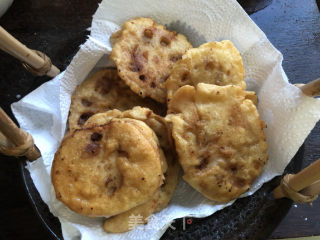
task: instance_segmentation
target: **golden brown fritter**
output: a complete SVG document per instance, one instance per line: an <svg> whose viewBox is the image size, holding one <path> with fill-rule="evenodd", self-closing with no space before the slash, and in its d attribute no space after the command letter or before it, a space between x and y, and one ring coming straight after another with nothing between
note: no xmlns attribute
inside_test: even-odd
<svg viewBox="0 0 320 240"><path fill-rule="evenodd" d="M153 113L150 109L138 107L136 107L131 110L121 112L117 110L110 111L92 116L87 122L85 126L91 126L103 124L113 118L131 118L145 122L155 133L158 138L161 149L164 152L162 168L165 177L164 182L158 190L154 194L151 199L141 205L131 209L126 212L117 215L107 219L103 226L105 231L116 233L130 231L129 218L132 215L141 215L146 224L148 218L153 212L162 210L163 208L167 206L171 199L177 184L180 167L177 162L175 152L172 145L172 140L169 127L166 121L161 117Z"/></svg>
<svg viewBox="0 0 320 240"><path fill-rule="evenodd" d="M171 132L167 122L161 117L155 114L150 110L146 108L136 107L130 110L123 112L123 116L129 118L140 120L144 122L152 129L153 129L159 140L160 146L164 153L166 160L167 164L167 168L164 172L165 179L159 190L159 197L156 211L159 211L166 207L170 201L172 197L177 184L180 167L177 161L177 157L174 149L174 145L172 141Z"/></svg>
<svg viewBox="0 0 320 240"><path fill-rule="evenodd" d="M244 89L247 87L244 81L245 71L243 64L242 59L240 54L231 41L227 40L219 42L212 42L206 43L197 48L189 49L175 65L174 65L170 75L165 84L167 91L167 99L169 102L176 90L180 87L186 85L190 85L195 86L199 83L207 83L221 86L230 85L236 85Z"/></svg>
<svg viewBox="0 0 320 240"><path fill-rule="evenodd" d="M114 216L110 218L106 219L103 225L103 229L107 232L114 233L121 233L126 232L133 229L135 226L130 225L130 217L134 216L138 216L141 217L141 223L147 224L146 223L148 222L149 218L156 209L159 199L159 191L155 191L157 192L146 202L123 213ZM135 224L139 224L138 222Z"/></svg>
<svg viewBox="0 0 320 240"><path fill-rule="evenodd" d="M69 128L71 131L78 128L81 128L88 118L96 113L103 112L113 109L126 110L138 105L150 108L157 113L161 114L165 111L165 107L158 103L150 99L143 99L133 92L130 89L118 76L116 69L104 69L95 73L76 88L75 92L72 97L68 122Z"/></svg>
<svg viewBox="0 0 320 240"><path fill-rule="evenodd" d="M57 198L72 210L78 213L88 216L104 216L109 217L124 212L149 200L154 194L163 182L163 177L160 160L159 145L154 133L146 124L141 121L127 118L115 118L104 124L78 129L68 134L64 139L54 158L51 175Z"/></svg>
<svg viewBox="0 0 320 240"><path fill-rule="evenodd" d="M245 98L251 100L255 106L258 106L258 99L256 93L253 91L246 91L246 95Z"/></svg>
<svg viewBox="0 0 320 240"><path fill-rule="evenodd" d="M169 114L166 118L172 122L172 132L180 162L184 172L183 179L209 199L221 202L227 202L238 197L249 189L252 183L261 172L267 160L267 145L263 129L265 126L264 122L260 120L257 108L251 100L246 98L247 93L239 87L231 85L226 86L222 86L200 83L195 87L186 85L176 91L170 103Z"/></svg>
<svg viewBox="0 0 320 240"><path fill-rule="evenodd" d="M111 42L114 44L110 58L115 62L120 77L129 85L131 89L142 97L150 97L163 104L166 100L166 92L164 83L168 77L173 64L180 59L187 49L193 47L187 40L185 36L166 30L164 26L158 24L153 20L149 18L136 18L125 22L121 31L116 32L111 38Z"/></svg>

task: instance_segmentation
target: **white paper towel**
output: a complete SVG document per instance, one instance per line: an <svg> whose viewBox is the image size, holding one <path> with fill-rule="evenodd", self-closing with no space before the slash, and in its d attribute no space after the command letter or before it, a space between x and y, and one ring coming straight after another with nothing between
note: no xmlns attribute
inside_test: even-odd
<svg viewBox="0 0 320 240"><path fill-rule="evenodd" d="M248 88L257 92L259 99L259 112L269 127L265 130L269 147L269 160L261 176L257 179L247 195L254 193L263 183L282 173L285 167L297 151L320 117L320 101L303 95L299 89L290 84L282 68L282 54L273 47L264 34L252 21L235 0L164 0L160 1L138 0L103 0L93 18L90 35L87 41L83 44L67 69L54 79L44 84L16 103L12 104L12 109L22 129L31 133L43 157L27 165L34 183L42 198L48 205L51 212L60 219L64 238L88 240L99 239L159 239L166 229L174 219L186 216L203 217L210 215L232 203L224 204L217 204L208 200L180 179L173 198L169 206L159 213L154 214L148 224L123 234L107 234L101 229L103 218L88 218L75 213L56 200L50 177L51 164L55 153L65 132L71 94L75 88L79 84L92 72L101 66L111 64L108 58L111 48L109 40L110 35L121 27L126 20L141 16L150 17L171 29L186 35L195 47L205 42L229 39L236 45L242 55L246 72L246 80Z"/></svg>

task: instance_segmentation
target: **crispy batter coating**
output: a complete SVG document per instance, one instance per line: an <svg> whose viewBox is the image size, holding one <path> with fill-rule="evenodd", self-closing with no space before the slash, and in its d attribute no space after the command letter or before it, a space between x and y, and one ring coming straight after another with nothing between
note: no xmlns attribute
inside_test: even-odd
<svg viewBox="0 0 320 240"><path fill-rule="evenodd" d="M110 42L113 47L114 45L119 39L122 33L121 29L120 31L119 29L118 31L112 34L110 38Z"/></svg>
<svg viewBox="0 0 320 240"><path fill-rule="evenodd" d="M244 89L247 87L244 81L245 71L243 64L242 59L240 54L231 41L227 40L219 42L212 42L206 43L197 48L189 49L174 66L168 79L165 84L167 91L167 99L169 102L176 90L181 86L188 85L196 86L199 82L213 84L221 86L230 85L236 85Z"/></svg>
<svg viewBox="0 0 320 240"><path fill-rule="evenodd" d="M110 58L114 61L117 66L119 75L130 87L133 91L143 97L148 96L163 104L166 100L166 92L164 83L168 77L173 64L180 59L187 49L193 47L187 40L185 36L166 30L164 26L158 24L150 18L136 18L125 22L121 31L116 32L111 38L111 42L114 44Z"/></svg>
<svg viewBox="0 0 320 240"><path fill-rule="evenodd" d="M222 86L200 83L195 87L187 85L177 90L172 99L169 110L171 114L167 116L167 119L172 122L172 132L180 162L184 172L183 179L209 199L220 202L227 202L236 198L248 190L255 179L260 174L267 159L267 145L263 129L265 126L264 122L260 119L256 107L250 99L247 99L247 93L239 87L231 85L226 86ZM252 96L251 92L248 96Z"/></svg>
<svg viewBox="0 0 320 240"><path fill-rule="evenodd" d="M177 184L180 167L176 159L175 151L173 149L171 134L167 122L161 117L153 113L150 109L138 107L132 108L134 109L122 112L114 110L92 116L87 122L85 126L93 126L96 124L101 124L113 118L123 118L121 117L136 119L145 122L155 133L159 141L161 149L164 153L162 163L162 170L165 177L164 182L158 190L152 197L151 199L144 203L123 213L117 215L107 219L104 224L103 227L105 231L116 233L128 231L130 230L129 220L131 215L141 215L145 223L146 223L149 216L154 212L162 210L163 208L167 206L171 199Z"/></svg>
<svg viewBox="0 0 320 240"><path fill-rule="evenodd" d="M153 113L147 108L136 107L130 110L123 112L124 117L136 119L140 120L144 122L152 129L153 129L159 140L160 146L164 153L166 160L167 164L167 168L164 172L165 179L159 190L159 196L156 211L160 211L167 206L170 201L172 197L177 184L180 167L176 159L177 159L176 153L175 153L171 135L171 130L167 122L165 119Z"/></svg>
<svg viewBox="0 0 320 240"><path fill-rule="evenodd" d="M71 131L78 128L81 128L88 118L96 113L103 112L113 109L126 110L138 105L147 107L159 114L163 114L165 107L151 99L143 99L133 92L130 89L118 76L116 69L104 69L97 72L87 79L80 85L76 89L72 97L68 122L69 128Z"/></svg>
<svg viewBox="0 0 320 240"><path fill-rule="evenodd" d="M154 133L146 124L141 121L127 118L115 118L104 124L78 129L67 135L62 142L56 154L53 162L51 175L57 198L72 210L78 213L88 216L104 216L109 217L124 212L149 200L157 190L163 182L163 177L160 160L159 145Z"/></svg>
<svg viewBox="0 0 320 240"><path fill-rule="evenodd" d="M176 159L177 158L174 148L172 140L170 127L169 127L167 122L161 117L153 113L147 108L136 107L130 110L123 112L124 117L137 119L145 122L148 126L154 130L159 140L160 146L164 153L166 160L167 164L167 168L164 172L165 179L159 190L159 195L157 207L155 211L160 211L167 206L170 201L172 197L177 184L180 167Z"/></svg>
<svg viewBox="0 0 320 240"><path fill-rule="evenodd" d="M130 225L130 216L141 216L142 223L147 224L148 220L151 215L156 209L158 202L159 195L159 191L157 191L147 202L143 204L133 208L125 212L107 219L104 223L103 225L103 229L107 232L114 233L121 233L126 232L133 229L135 226Z"/></svg>
<svg viewBox="0 0 320 240"><path fill-rule="evenodd" d="M246 91L246 95L245 98L251 100L255 106L258 106L258 99L256 93L253 91Z"/></svg>

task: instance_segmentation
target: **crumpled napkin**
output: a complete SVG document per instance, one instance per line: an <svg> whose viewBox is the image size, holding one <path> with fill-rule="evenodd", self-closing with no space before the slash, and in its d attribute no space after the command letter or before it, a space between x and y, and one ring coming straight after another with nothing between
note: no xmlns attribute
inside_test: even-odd
<svg viewBox="0 0 320 240"><path fill-rule="evenodd" d="M246 71L246 80L248 88L257 92L259 99L259 104L258 108L262 119L266 122L268 127L265 131L269 147L269 160L262 174L255 182L250 190L242 196L253 194L265 182L282 173L286 166L302 144L320 117L320 101L303 95L299 89L289 83L281 65L282 61L282 54L273 47L264 34L253 22L235 0L165 0L159 1L137 0L133 1L123 0L103 0L93 17L90 36L80 49L66 70L50 81L44 84L26 96L18 102L12 104L12 109L22 129L32 134L34 140L43 155L37 161L26 164L36 187L45 203L47 203L51 212L58 217L61 223L64 239L80 239L84 240L103 239L159 239L174 219L186 216L199 217L205 217L233 203L219 204L208 200L180 179L172 200L168 207L152 216L148 224L139 227L129 232L121 234L107 234L102 229L103 218L88 218L73 212L56 199L50 178L50 170L54 155L64 135L70 102L70 98L76 86L82 82L87 76L101 67L113 65L108 59L111 49L109 38L112 33L119 29L126 20L140 16L150 17L171 29L186 35L192 44L196 47L205 42L228 39L232 41L241 53Z"/></svg>

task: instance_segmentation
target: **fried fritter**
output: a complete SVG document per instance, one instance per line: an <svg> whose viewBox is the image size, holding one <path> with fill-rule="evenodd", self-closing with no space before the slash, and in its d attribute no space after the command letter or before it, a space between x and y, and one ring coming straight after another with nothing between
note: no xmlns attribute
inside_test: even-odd
<svg viewBox="0 0 320 240"><path fill-rule="evenodd" d="M165 179L159 190L159 196L156 211L160 211L167 206L170 201L172 197L177 184L180 167L178 163L176 154L174 150L174 145L172 141L171 132L170 128L167 122L161 117L155 114L147 108L136 107L130 110L123 112L124 117L136 119L140 120L144 122L152 129L153 129L159 140L160 146L164 153L166 159L167 165L167 169L164 173Z"/></svg>
<svg viewBox="0 0 320 240"><path fill-rule="evenodd" d="M107 219L105 221L103 225L103 229L107 232L116 233L121 233L126 232L133 229L135 226L130 225L130 217L134 216L138 216L141 217L141 223L147 224L146 223L148 222L149 218L154 211L155 211L158 204L159 192L158 190L147 202L143 204L133 208L125 212ZM135 223L138 224L140 223Z"/></svg>
<svg viewBox="0 0 320 240"><path fill-rule="evenodd" d="M103 227L105 231L115 233L124 232L130 230L129 220L131 215L141 215L145 223L146 223L149 216L154 212L162 210L163 208L167 206L171 199L177 184L179 172L180 168L176 160L176 156L172 144L172 140L169 127L166 121L161 117L153 113L150 109L138 107L132 108L134 109L122 112L114 110L92 116L87 122L85 126L94 126L95 124L99 125L113 118L123 118L121 117L136 119L145 122L155 133L159 140L161 150L164 152L162 168L165 177L164 182L158 190L152 197L150 200L143 204L118 215L108 218L105 222Z"/></svg>
<svg viewBox="0 0 320 240"><path fill-rule="evenodd" d="M133 92L130 89L118 76L116 69L104 69L95 73L76 88L75 93L73 94L70 108L70 112L68 122L70 132L71 131L78 128L81 128L89 117L96 113L103 112L113 109L126 110L138 105L150 108L157 113L161 114L165 111L165 107L151 99L143 99Z"/></svg>
<svg viewBox="0 0 320 240"><path fill-rule="evenodd" d="M255 104L253 105L258 106L258 99L256 93L253 91L246 91L246 95L245 98L250 100Z"/></svg>
<svg viewBox="0 0 320 240"><path fill-rule="evenodd" d="M243 64L242 59L240 54L231 41L227 40L219 42L212 42L206 43L197 48L189 49L175 65L174 65L170 75L165 84L167 91L167 99L168 103L176 90L181 86L188 85L196 86L199 82L213 84L221 86L230 85L236 85L244 89L247 87L244 81L245 71Z"/></svg>
<svg viewBox="0 0 320 240"><path fill-rule="evenodd" d="M110 40L111 45L114 46L114 45L119 39L122 33L122 32L123 31L119 30L117 31L111 35Z"/></svg>
<svg viewBox="0 0 320 240"><path fill-rule="evenodd" d="M88 216L102 216L109 217L124 212L137 206L149 200L154 194L163 182L163 176L161 166L158 142L153 131L142 121L126 118L114 118L104 124L78 129L68 134L64 139L55 155L52 167L51 175L57 198L72 210L78 213Z"/></svg>
<svg viewBox="0 0 320 240"><path fill-rule="evenodd" d="M183 178L194 188L200 192L206 197L212 200L220 202L227 202L238 197L249 189L253 182L261 172L267 160L267 145L263 129L265 126L264 122L260 120L257 108L251 100L247 98L247 92L236 86L230 85L226 86L222 86L200 83L195 87L187 85L182 87L176 91L172 98L167 119L172 122L172 132L180 162L184 172ZM249 93L250 98L253 93Z"/></svg>
<svg viewBox="0 0 320 240"><path fill-rule="evenodd" d="M161 103L165 103L166 99L166 92L164 83L168 77L173 64L180 59L187 49L193 47L187 40L185 36L166 30L164 26L158 24L150 18L136 18L125 22L121 31L116 32L111 38L111 42L114 44L110 58L114 61L117 66L119 76L129 85L131 89L142 97L150 97Z"/></svg>

